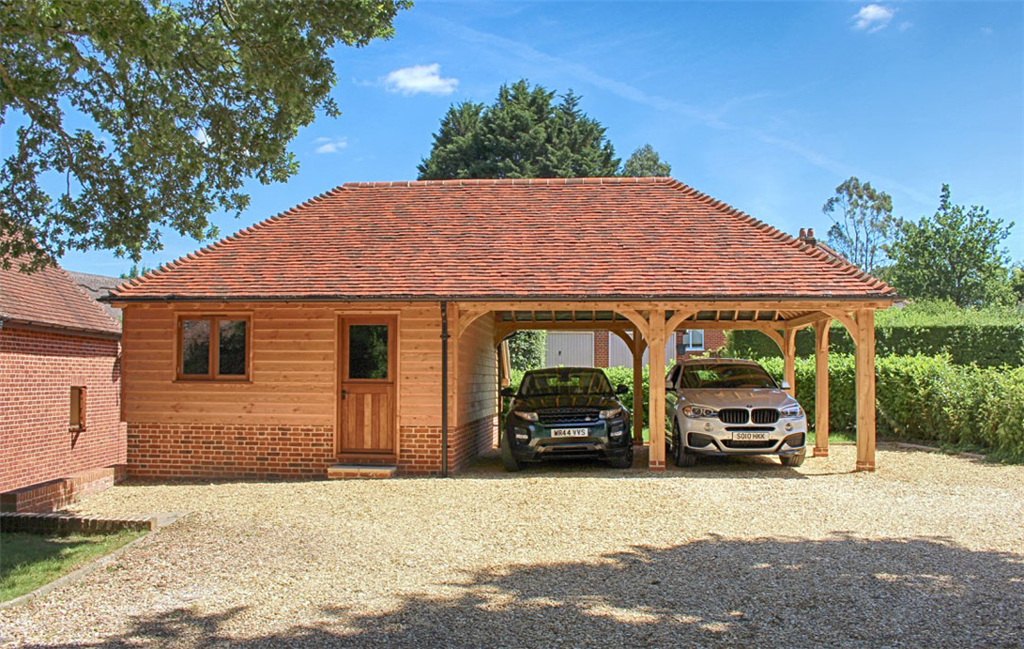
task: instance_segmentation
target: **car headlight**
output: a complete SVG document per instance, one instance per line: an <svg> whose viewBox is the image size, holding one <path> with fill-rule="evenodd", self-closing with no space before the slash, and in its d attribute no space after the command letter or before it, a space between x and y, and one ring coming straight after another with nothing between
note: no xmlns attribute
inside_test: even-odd
<svg viewBox="0 0 1024 649"><path fill-rule="evenodd" d="M535 412L513 411L515 415L524 420L530 422L534 422L538 421L538 414Z"/></svg>
<svg viewBox="0 0 1024 649"><path fill-rule="evenodd" d="M781 410L781 417L789 419L795 419L800 418L804 416L804 412L800 406L792 406Z"/></svg>
<svg viewBox="0 0 1024 649"><path fill-rule="evenodd" d="M617 406L616 408L605 410L600 411L599 416L600 419L610 419L615 417L619 415L623 412L623 408Z"/></svg>
<svg viewBox="0 0 1024 649"><path fill-rule="evenodd" d="M701 418L718 418L718 411L711 408L700 406L690 406L688 405L683 408L684 415L690 418L700 419Z"/></svg>

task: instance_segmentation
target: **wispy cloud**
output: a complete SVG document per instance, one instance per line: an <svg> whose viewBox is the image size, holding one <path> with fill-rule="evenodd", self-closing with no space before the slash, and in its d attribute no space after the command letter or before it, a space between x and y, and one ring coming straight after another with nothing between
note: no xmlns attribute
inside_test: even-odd
<svg viewBox="0 0 1024 649"><path fill-rule="evenodd" d="M893 9L877 4L870 4L860 8L857 14L852 17L855 21L853 29L859 31L865 31L868 33L875 33L887 27L895 13Z"/></svg>
<svg viewBox="0 0 1024 649"><path fill-rule="evenodd" d="M384 86L388 91L408 95L423 93L438 95L448 95L455 91L458 85L458 79L450 77L446 78L441 76L439 62L428 65L419 65L398 69L390 72L384 79Z"/></svg>
<svg viewBox="0 0 1024 649"><path fill-rule="evenodd" d="M340 151L348 146L347 138L343 137L334 138L322 137L318 137L314 142L318 145L315 151L318 154L328 154L339 153Z"/></svg>
<svg viewBox="0 0 1024 649"><path fill-rule="evenodd" d="M994 32L994 30L990 27L982 27L980 30L983 35L986 36L991 36Z"/></svg>
<svg viewBox="0 0 1024 649"><path fill-rule="evenodd" d="M531 63L543 65L550 69L555 69L629 101L655 109L698 121L706 126L720 130L740 132L753 139L789 152L803 159L812 165L839 176L867 175L864 170L833 159L826 155L795 142L776 136L761 128L738 126L725 120L726 113L736 105L776 94L768 92L760 92L731 99L716 109L707 109L682 101L646 92L628 83L603 76L584 65L542 52L529 45L487 32L483 32L444 20L436 20L452 33L468 41L491 47ZM877 182L900 191L916 201L925 202L931 200L920 192L895 180L874 175Z"/></svg>
<svg viewBox="0 0 1024 649"><path fill-rule="evenodd" d="M912 28L915 25L909 21L905 21L900 23L898 28L900 32L905 32Z"/></svg>

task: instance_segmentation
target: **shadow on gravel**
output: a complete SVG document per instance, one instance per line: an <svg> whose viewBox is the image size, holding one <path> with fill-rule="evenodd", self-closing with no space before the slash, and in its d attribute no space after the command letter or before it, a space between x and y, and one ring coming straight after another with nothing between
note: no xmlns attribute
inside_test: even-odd
<svg viewBox="0 0 1024 649"><path fill-rule="evenodd" d="M303 646L461 646L641 645L898 646L1018 646L1024 635L1024 563L1019 555L968 550L939 539L864 540L839 533L825 540L783 539L731 540L712 538L664 549L642 547L601 558L601 562L510 567L507 571L475 574L452 600L410 594L394 612L363 616L354 609L336 606L309 612L321 619L316 625L294 626L283 632L239 640L232 635L253 635L245 625L231 622L241 609L229 609L220 614L198 615L186 608L136 620L126 635L108 638L103 644L126 646L141 643L186 646L228 645L246 647Z"/></svg>
<svg viewBox="0 0 1024 649"><path fill-rule="evenodd" d="M494 451L490 451L474 460L472 464L452 477L456 479L514 479L523 477L564 478L644 478L657 479L686 477L701 478L763 478L804 480L810 477L795 469L782 466L776 456L714 457L700 457L695 467L680 468L670 464L665 471L650 471L647 467L647 449L637 450L632 469L615 469L596 459L575 459L553 460L525 464L520 472L508 473L502 466L499 455Z"/></svg>

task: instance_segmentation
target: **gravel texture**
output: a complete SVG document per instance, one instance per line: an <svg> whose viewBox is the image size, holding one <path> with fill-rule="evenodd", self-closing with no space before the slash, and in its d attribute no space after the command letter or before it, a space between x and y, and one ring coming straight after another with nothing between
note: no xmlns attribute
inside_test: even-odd
<svg viewBox="0 0 1024 649"><path fill-rule="evenodd" d="M115 515L190 510L189 517L154 533L108 567L22 607L0 611L0 642L20 644L228 645L550 646L554 645L1019 646L1024 642L1024 468L891 447L879 451L877 474L853 473L854 448L836 445L829 459L810 459L798 470L765 458L711 462L658 475L641 470L619 471L596 464L545 466L509 476L490 458L454 479L137 485L116 486L77 505L77 511Z"/></svg>

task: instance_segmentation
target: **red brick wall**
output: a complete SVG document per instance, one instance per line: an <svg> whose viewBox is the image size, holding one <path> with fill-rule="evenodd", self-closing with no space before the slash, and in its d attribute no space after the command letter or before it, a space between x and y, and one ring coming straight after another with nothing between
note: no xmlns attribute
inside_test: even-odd
<svg viewBox="0 0 1024 649"><path fill-rule="evenodd" d="M677 361L681 361L696 355L700 355L709 352L716 352L726 344L725 331L713 329L704 329L704 349L692 352L688 352L684 354L677 354Z"/></svg>
<svg viewBox="0 0 1024 649"><path fill-rule="evenodd" d="M441 475L441 427L409 427L400 429L400 451L398 461L398 470L403 474ZM463 468L481 453L493 447L496 439L496 420L492 418L482 418L463 426L454 428L449 431L449 472L453 473Z"/></svg>
<svg viewBox="0 0 1024 649"><path fill-rule="evenodd" d="M119 343L115 340L23 329L8 325L0 329L0 456L0 492L16 489L94 469L125 462L125 425L120 422L120 376ZM71 386L86 386L87 392L86 429L74 436L69 430Z"/></svg>
<svg viewBox="0 0 1024 649"><path fill-rule="evenodd" d="M593 332L594 348L594 367L607 368L609 363L609 340L610 332L606 330L598 330Z"/></svg>

